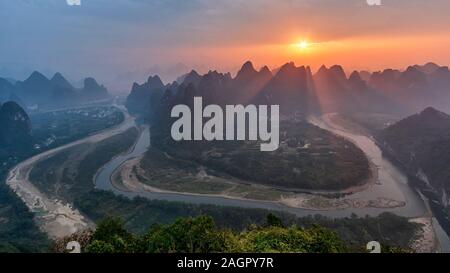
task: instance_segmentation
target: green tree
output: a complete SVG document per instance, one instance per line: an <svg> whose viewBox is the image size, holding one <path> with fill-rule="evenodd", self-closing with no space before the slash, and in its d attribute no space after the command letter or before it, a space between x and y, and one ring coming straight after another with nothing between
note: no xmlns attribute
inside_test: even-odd
<svg viewBox="0 0 450 273"><path fill-rule="evenodd" d="M283 227L283 223L281 219L281 218L278 217L271 213L270 212L267 216L266 222L267 226L271 227Z"/></svg>
<svg viewBox="0 0 450 273"><path fill-rule="evenodd" d="M225 233L217 231L215 224L211 217L203 216L193 218L181 218L175 221L173 224L165 226L161 225L154 225L144 237L141 246L143 245L148 253L169 253L173 252L190 253L200 253L219 252L225 250Z"/></svg>
<svg viewBox="0 0 450 273"><path fill-rule="evenodd" d="M245 252L268 253L327 253L344 252L345 248L344 244L334 232L320 228L304 229L293 226L289 228L277 227L262 228L239 234L239 240L244 247L241 251Z"/></svg>
<svg viewBox="0 0 450 273"><path fill-rule="evenodd" d="M97 251L103 249L109 252L122 253L135 252L137 249L136 244L136 240L133 235L124 228L123 221L119 218L111 217L107 217L99 222L95 231L92 237L92 242L87 248L88 252Z"/></svg>
<svg viewBox="0 0 450 273"><path fill-rule="evenodd" d="M115 253L116 251L114 247L110 244L102 241L95 240L87 246L85 251L89 253Z"/></svg>

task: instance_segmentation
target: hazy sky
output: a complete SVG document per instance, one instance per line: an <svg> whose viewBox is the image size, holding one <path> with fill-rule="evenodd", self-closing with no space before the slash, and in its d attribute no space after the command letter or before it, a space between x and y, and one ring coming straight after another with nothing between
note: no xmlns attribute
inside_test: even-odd
<svg viewBox="0 0 450 273"><path fill-rule="evenodd" d="M65 0L0 0L0 76L22 79L33 70L40 70L49 76L56 71L61 71L74 81L90 75L116 88L128 88L133 80L144 81L150 73L158 73L167 81L193 68L204 72L210 69L234 72L245 60L252 60L256 66L268 65L273 68L289 61L310 65L315 69L321 64L331 65L337 63L344 65L348 69L366 69L375 70L386 67L400 68L410 64L432 61L445 65L450 65L450 15L450 0L382 0L382 6L369 6L365 0L82 0L82 6L68 6ZM300 41L308 41L307 48L299 48Z"/></svg>

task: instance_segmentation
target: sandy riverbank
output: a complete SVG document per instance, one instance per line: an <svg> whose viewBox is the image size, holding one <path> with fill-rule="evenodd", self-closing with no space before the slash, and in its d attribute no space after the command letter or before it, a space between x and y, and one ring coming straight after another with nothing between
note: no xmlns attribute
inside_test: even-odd
<svg viewBox="0 0 450 273"><path fill-rule="evenodd" d="M282 196L277 200L267 200L267 202L275 202L283 205L287 207L320 211L325 210L336 210L352 208L394 208L404 206L405 202L393 200L385 198L379 198L372 200L367 200L355 198L328 198L326 195L288 192ZM188 192L171 191L151 186L140 181L139 177L145 177L144 172L140 168L140 161L143 157L139 157L130 160L121 165L118 169L115 170L111 177L113 186L119 190L127 192L136 192L143 191L157 193L168 193L188 195L198 196L219 197L231 199L254 201L263 201L245 198L233 195L226 191L216 194L203 194ZM363 184L339 193L348 194L360 190L364 190L375 182L378 176L374 175Z"/></svg>
<svg viewBox="0 0 450 273"><path fill-rule="evenodd" d="M64 237L73 233L93 226L93 223L82 215L79 211L75 209L69 204L65 204L59 200L55 199L51 199L37 189L29 180L29 175L33 165L38 161L42 159L39 155L37 158L33 158L22 163L15 167L10 173L7 180L7 183L10 187L22 200L35 215L35 219L39 227L53 239Z"/></svg>
<svg viewBox="0 0 450 273"><path fill-rule="evenodd" d="M134 119L125 112L123 112L125 116L124 122L114 127L79 140L42 153L28 159L18 164L8 173L7 184L22 200L26 205L35 215L35 219L39 227L53 239L60 238L94 226L94 223L83 215L70 204L64 203L61 200L49 198L30 182L29 177L31 170L36 163L42 160L50 157L66 149L85 143L95 143L127 130L134 125Z"/></svg>

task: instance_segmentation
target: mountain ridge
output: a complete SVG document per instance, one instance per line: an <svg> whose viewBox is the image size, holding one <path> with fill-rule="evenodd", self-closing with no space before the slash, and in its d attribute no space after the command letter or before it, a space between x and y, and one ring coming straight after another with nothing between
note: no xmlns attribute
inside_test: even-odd
<svg viewBox="0 0 450 273"><path fill-rule="evenodd" d="M441 203L447 210L447 212L450 216L450 168L448 164L450 161L450 115L431 107L427 108L396 123L383 130L377 137L381 142L410 172L426 182L439 197Z"/></svg>
<svg viewBox="0 0 450 273"><path fill-rule="evenodd" d="M48 109L76 105L91 101L110 98L108 91L103 85L99 85L94 78L85 78L83 88L75 88L61 73L57 72L50 79L38 71L34 71L24 81L18 81L13 84L4 78L0 78L0 101L14 100L24 106L28 107L32 107L36 106L40 108Z"/></svg>

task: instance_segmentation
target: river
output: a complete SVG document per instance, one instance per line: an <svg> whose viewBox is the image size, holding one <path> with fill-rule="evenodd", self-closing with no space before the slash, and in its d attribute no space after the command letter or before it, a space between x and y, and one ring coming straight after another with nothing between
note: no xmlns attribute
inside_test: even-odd
<svg viewBox="0 0 450 273"><path fill-rule="evenodd" d="M346 138L356 143L378 167L380 183L375 184L360 192L346 196L345 198L357 198L367 200L374 200L380 197L388 198L399 201L403 201L407 204L401 207L393 208L375 208L371 207L357 208L350 208L330 210L317 210L291 207L275 202L266 201L244 200L215 196L209 196L141 191L137 192L123 191L113 186L110 178L114 171L127 161L144 154L150 145L150 130L147 126L141 134L134 148L127 154L119 155L103 167L98 173L95 179L95 184L98 189L109 190L122 195L132 198L138 196L154 199L185 202L201 204L209 204L250 208L258 208L275 210L279 210L292 213L299 216L304 216L314 214L319 214L330 217L344 217L353 214L361 216L369 215L374 216L387 211L391 212L407 217L420 217L427 214L427 210L422 199L408 186L407 179L401 172L386 159L382 157L381 152L372 139L368 137L349 133L329 124L324 118L317 118L309 120L315 125L333 132Z"/></svg>

